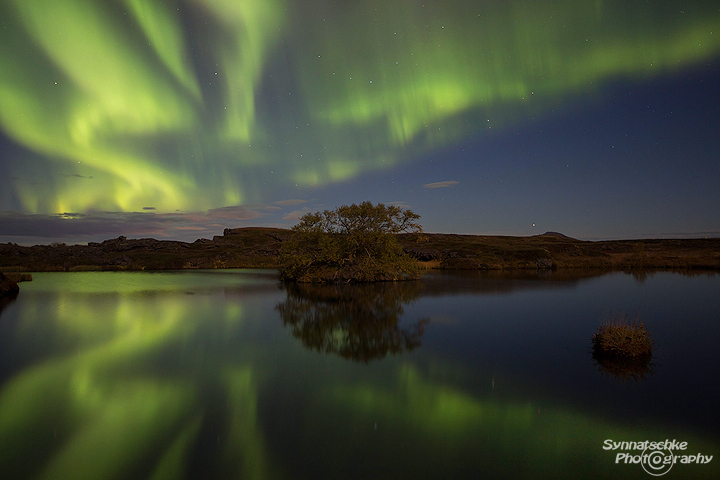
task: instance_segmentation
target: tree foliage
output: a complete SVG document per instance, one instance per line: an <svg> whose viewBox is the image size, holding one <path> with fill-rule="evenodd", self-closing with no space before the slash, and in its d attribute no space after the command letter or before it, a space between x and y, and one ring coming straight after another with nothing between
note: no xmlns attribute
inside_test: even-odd
<svg viewBox="0 0 720 480"><path fill-rule="evenodd" d="M405 232L421 232L422 228L417 221L421 216L396 206L380 204L375 205L366 201L359 205L342 206L334 210L305 214L293 229L294 236L283 245L280 254L281 266L280 271L282 279L303 282L347 282L392 281L416 278L420 275L416 261L404 252L394 235Z"/></svg>

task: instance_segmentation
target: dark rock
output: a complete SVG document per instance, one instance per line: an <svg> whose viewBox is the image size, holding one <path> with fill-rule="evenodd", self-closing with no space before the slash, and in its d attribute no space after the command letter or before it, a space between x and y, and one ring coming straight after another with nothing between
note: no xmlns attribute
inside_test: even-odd
<svg viewBox="0 0 720 480"><path fill-rule="evenodd" d="M126 255L122 255L111 259L107 262L108 265L119 266L126 266L132 263L132 260Z"/></svg>
<svg viewBox="0 0 720 480"><path fill-rule="evenodd" d="M13 296L18 294L19 290L17 283L13 281L1 272L0 273L0 296Z"/></svg>
<svg viewBox="0 0 720 480"><path fill-rule="evenodd" d="M535 264L536 264L538 269L552 269L553 267L553 263L552 259L548 258L539 258L535 260Z"/></svg>

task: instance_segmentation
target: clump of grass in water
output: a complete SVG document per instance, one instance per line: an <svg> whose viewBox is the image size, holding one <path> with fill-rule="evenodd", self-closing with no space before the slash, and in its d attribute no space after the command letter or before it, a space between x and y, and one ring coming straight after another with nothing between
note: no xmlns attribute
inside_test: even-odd
<svg viewBox="0 0 720 480"><path fill-rule="evenodd" d="M592 338L594 353L599 355L630 359L648 359L652 354L653 343L650 333L637 317L630 323L625 315L621 314L599 327Z"/></svg>
<svg viewBox="0 0 720 480"><path fill-rule="evenodd" d="M637 381L643 381L654 372L651 363L653 343L650 333L641 321L636 317L633 321L629 321L625 315L620 314L599 328L592 338L593 348L592 356L602 373L624 380L633 379Z"/></svg>

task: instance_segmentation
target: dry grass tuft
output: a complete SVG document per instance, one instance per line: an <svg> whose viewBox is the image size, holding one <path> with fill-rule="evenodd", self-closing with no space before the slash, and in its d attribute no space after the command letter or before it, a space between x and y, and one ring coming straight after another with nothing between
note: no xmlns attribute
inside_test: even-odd
<svg viewBox="0 0 720 480"><path fill-rule="evenodd" d="M625 315L619 314L617 317L613 318L607 323L599 327L597 331L592 338L594 352L599 355L605 355L619 358L636 359L647 358L652 355L653 342L650 333L641 321L636 318L630 322Z"/></svg>
<svg viewBox="0 0 720 480"><path fill-rule="evenodd" d="M442 261L441 260L433 259L434 260L426 261L417 261L418 267L422 270L438 269L441 268Z"/></svg>
<svg viewBox="0 0 720 480"><path fill-rule="evenodd" d="M592 338L593 348L592 356L602 373L624 380L633 380L640 381L644 380L653 373L652 356L653 343L650 333L644 325L637 317L630 322L624 314L619 314L604 325L600 326Z"/></svg>

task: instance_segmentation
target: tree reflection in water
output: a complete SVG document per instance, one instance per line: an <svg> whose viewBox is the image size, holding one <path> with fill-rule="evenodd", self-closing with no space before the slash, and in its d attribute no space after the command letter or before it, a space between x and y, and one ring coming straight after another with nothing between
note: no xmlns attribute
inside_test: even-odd
<svg viewBox="0 0 720 480"><path fill-rule="evenodd" d="M420 282L409 281L346 285L287 284L287 300L276 306L285 325L291 327L293 336L300 339L306 347L322 352L335 353L350 360L366 362L418 347L429 319L419 319L415 322L399 325L404 305L418 298Z"/></svg>

